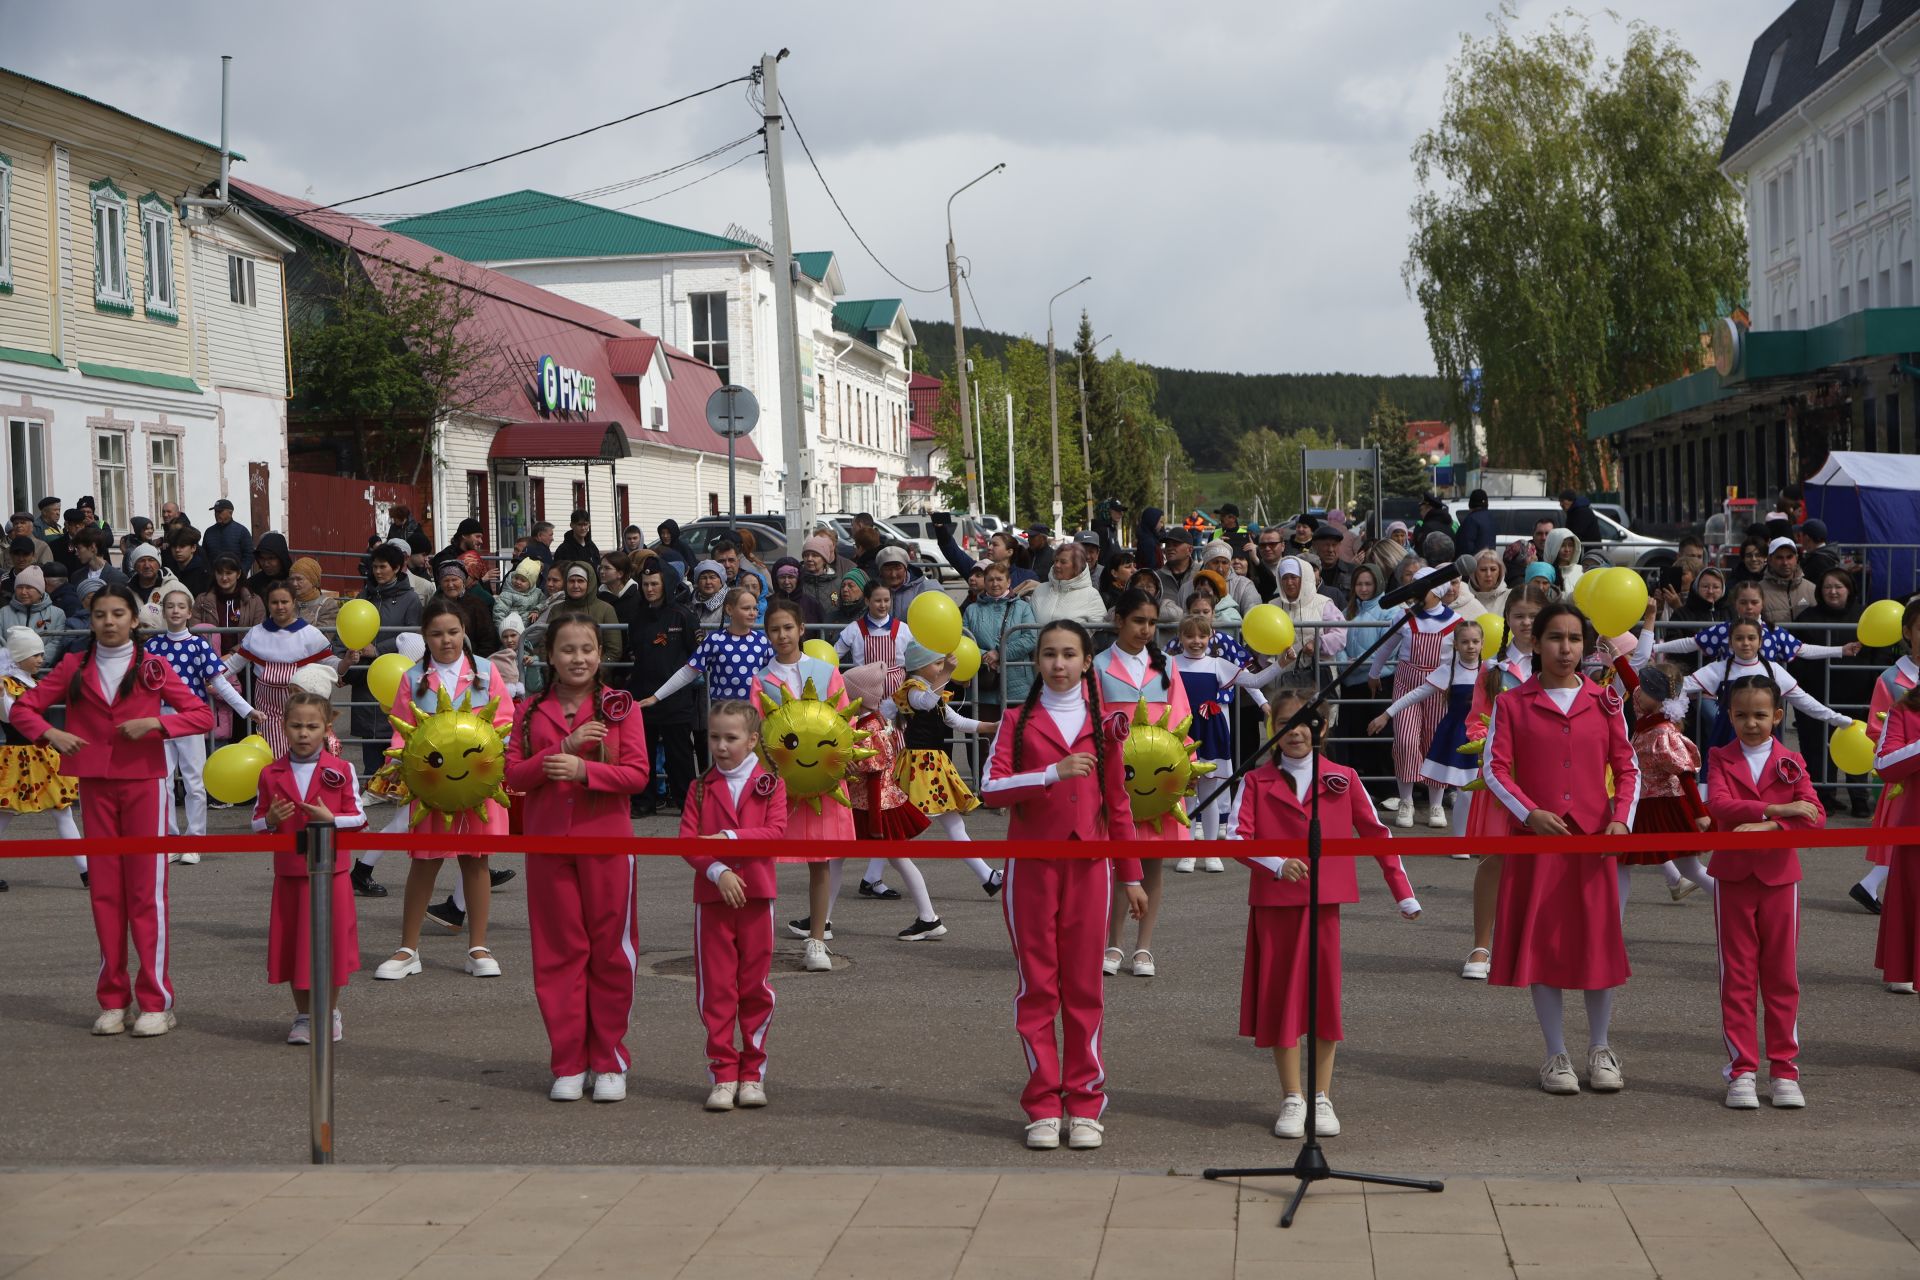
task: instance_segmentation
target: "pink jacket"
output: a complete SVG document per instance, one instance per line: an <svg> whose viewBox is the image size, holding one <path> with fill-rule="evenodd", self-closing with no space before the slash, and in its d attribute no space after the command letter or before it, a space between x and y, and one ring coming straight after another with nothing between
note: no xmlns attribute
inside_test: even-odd
<svg viewBox="0 0 1920 1280"><path fill-rule="evenodd" d="M1009 709L1000 721L980 799L985 805L1011 809L1008 839L1083 840L1131 840L1136 837L1125 785L1124 742L1132 712L1109 707L1101 720L1090 714L1072 744L1064 743L1052 716L1037 706L1030 725L1024 722L1022 708ZM1060 778L1050 786L1046 782L1047 770L1072 753L1094 754L1094 731L1104 733L1105 777ZM1123 883L1139 882L1142 874L1139 858L1113 859L1115 873ZM1022 732L1026 735L1020 773L1014 774L1013 743Z"/></svg>
<svg viewBox="0 0 1920 1280"><path fill-rule="evenodd" d="M90 649L66 656L15 702L10 723L31 742L40 744L51 726L45 716L54 704L68 698L70 684L78 684L66 708L66 731L84 740L87 745L62 759L61 770L68 777L124 780L163 777L168 773L164 745L167 739L205 734L213 728L213 713L206 703L192 692L163 658L135 650L132 688L117 701L109 701L100 689L97 672L91 667ZM150 717L160 719L160 729L136 741L120 736L117 727L123 722ZM163 705L175 713L163 716Z"/></svg>
<svg viewBox="0 0 1920 1280"><path fill-rule="evenodd" d="M1284 770L1270 760L1248 771L1243 785L1238 833L1241 839L1305 839L1310 811ZM1391 833L1380 821L1356 771L1322 757L1318 789L1323 830L1337 837L1350 832L1358 836L1385 838ZM1310 900L1307 880L1288 881L1246 858L1236 858L1251 869L1248 899L1250 906L1306 906ZM1321 904L1350 903L1360 900L1355 860L1351 855L1322 857L1320 897ZM1397 854L1374 855L1396 903L1415 895Z"/></svg>
<svg viewBox="0 0 1920 1280"><path fill-rule="evenodd" d="M715 767L690 788L682 813L679 834L683 840L732 830L738 839L782 839L787 829L787 799L781 779L757 763L735 806L725 776ZM721 902L720 892L707 875L710 868L719 861L742 878L748 898L777 898L776 867L771 858L730 856L724 844L708 842L714 853L682 855L695 872L694 899L697 904Z"/></svg>
<svg viewBox="0 0 1920 1280"><path fill-rule="evenodd" d="M336 755L322 750L304 796L296 790L292 760L284 756L269 763L260 775L253 823L255 830L264 830L268 811L278 800L324 804L335 816L337 829L363 828L366 820L358 798L354 770ZM309 873L304 855L297 851L277 851L274 856L275 875L304 877ZM280 835L298 834L310 823L305 811L297 808L277 829ZM344 856L337 859L335 874L344 874L353 866L353 858Z"/></svg>
<svg viewBox="0 0 1920 1280"><path fill-rule="evenodd" d="M1891 703L1887 717L1879 733L1879 743L1876 749L1875 767L1890 790L1897 784L1900 789L1885 811L1886 825L1897 826L1920 824L1920 782L1915 779L1920 773L1920 712L1902 700Z"/></svg>
<svg viewBox="0 0 1920 1280"><path fill-rule="evenodd" d="M547 696L520 706L506 742L506 785L518 794L523 830L528 834L632 837L629 797L644 790L650 775L646 735L640 708L624 689L602 689L597 709L583 702L569 722L556 696ZM562 742L574 730L596 717L607 725L607 735L598 747L582 752L587 776L583 782L551 780L544 775L544 760L562 752Z"/></svg>
<svg viewBox="0 0 1920 1280"><path fill-rule="evenodd" d="M1815 830L1825 827L1826 813L1819 801L1803 758L1775 740L1759 781L1755 783L1741 745L1737 740L1714 747L1710 755L1707 807L1718 829L1729 831L1739 825L1768 820L1764 811L1769 805L1810 800L1820 815L1813 820L1776 818L1783 829ZM1716 851L1711 860L1715 880L1755 880L1769 886L1792 884L1803 879L1797 849L1781 849Z"/></svg>
<svg viewBox="0 0 1920 1280"><path fill-rule="evenodd" d="M1639 795L1639 771L1623 721L1621 699L1615 691L1583 679L1567 712L1562 713L1536 675L1498 698L1483 771L1489 787L1520 827L1533 809L1544 809L1561 817L1578 833L1597 834L1611 821L1631 826ZM1612 769L1613 795L1607 793L1607 770Z"/></svg>

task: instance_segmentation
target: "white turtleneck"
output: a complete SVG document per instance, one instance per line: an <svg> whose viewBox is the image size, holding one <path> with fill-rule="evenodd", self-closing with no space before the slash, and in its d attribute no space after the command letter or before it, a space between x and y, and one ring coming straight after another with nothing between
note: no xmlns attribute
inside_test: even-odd
<svg viewBox="0 0 1920 1280"><path fill-rule="evenodd" d="M1050 687L1043 687L1040 699L1041 705L1059 730L1063 742L1072 745L1088 722L1088 709L1086 696L1082 686L1076 685L1068 690L1057 692ZM1049 782L1056 780L1050 768Z"/></svg>
<svg viewBox="0 0 1920 1280"><path fill-rule="evenodd" d="M1772 753L1773 741L1771 738L1757 746L1747 746L1742 743L1742 751L1753 782L1758 784Z"/></svg>
<svg viewBox="0 0 1920 1280"><path fill-rule="evenodd" d="M1312 779L1313 758L1311 754L1297 759L1282 754L1277 757L1279 765L1294 787L1297 798L1306 799Z"/></svg>
<svg viewBox="0 0 1920 1280"><path fill-rule="evenodd" d="M757 757L749 753L739 764L732 768L719 770L728 790L731 801L737 808L745 787L757 764ZM705 873L709 881L717 885L720 877L731 869L717 858L707 869ZM729 839L738 839L736 830L729 829L718 833Z"/></svg>
<svg viewBox="0 0 1920 1280"><path fill-rule="evenodd" d="M134 657L136 645L130 640L119 646L96 645L94 651L94 663L101 692L110 705L116 700L120 684L124 678Z"/></svg>

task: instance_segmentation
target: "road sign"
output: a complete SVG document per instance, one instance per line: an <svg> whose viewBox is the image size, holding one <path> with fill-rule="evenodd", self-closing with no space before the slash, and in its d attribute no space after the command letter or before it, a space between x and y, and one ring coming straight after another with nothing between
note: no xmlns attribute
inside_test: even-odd
<svg viewBox="0 0 1920 1280"><path fill-rule="evenodd" d="M708 398L705 409L707 422L717 434L730 438L748 435L757 423L760 411L757 401L749 389L736 385L728 385L715 390Z"/></svg>

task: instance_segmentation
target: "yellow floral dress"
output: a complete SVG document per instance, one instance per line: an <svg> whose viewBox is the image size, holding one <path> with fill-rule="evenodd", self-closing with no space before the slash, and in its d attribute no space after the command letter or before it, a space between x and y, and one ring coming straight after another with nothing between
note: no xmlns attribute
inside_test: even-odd
<svg viewBox="0 0 1920 1280"><path fill-rule="evenodd" d="M965 814L980 806L954 765L948 744L948 729L978 733L982 723L960 715L949 706L952 690L934 690L922 679L910 676L892 696L898 720L902 723L906 748L897 763L895 777L913 805L930 818L950 812Z"/></svg>
<svg viewBox="0 0 1920 1280"><path fill-rule="evenodd" d="M0 812L15 814L44 812L71 807L78 799L78 780L61 774L61 756L51 748L30 744L10 723L11 705L31 687L30 681L16 673L0 678L0 692L9 720L4 729L4 744L0 746Z"/></svg>

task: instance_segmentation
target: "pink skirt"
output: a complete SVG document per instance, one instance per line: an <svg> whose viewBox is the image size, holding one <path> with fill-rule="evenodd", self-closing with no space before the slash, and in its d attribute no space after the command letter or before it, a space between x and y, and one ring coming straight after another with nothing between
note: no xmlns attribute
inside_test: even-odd
<svg viewBox="0 0 1920 1280"><path fill-rule="evenodd" d="M1600 990L1622 985L1631 974L1623 938L1615 859L1600 855L1564 854L1525 854L1502 858L1489 982L1503 986L1544 985L1563 989Z"/></svg>
<svg viewBox="0 0 1920 1280"><path fill-rule="evenodd" d="M788 822L785 839L792 841L825 840L855 840L857 835L854 811L828 794L819 797L820 812L816 814L811 803L804 799L789 799ZM783 856L776 859L777 863L819 863L847 857L843 851L812 856ZM840 792L842 799L846 798L846 787L842 782Z"/></svg>
<svg viewBox="0 0 1920 1280"><path fill-rule="evenodd" d="M1509 835L1513 832L1511 816L1491 790L1482 789L1470 793L1469 811L1465 833L1468 838Z"/></svg>
<svg viewBox="0 0 1920 1280"><path fill-rule="evenodd" d="M1888 878L1884 886L1874 964L1882 971L1884 982L1915 982L1920 975L1920 846L1900 846L1895 848Z"/></svg>
<svg viewBox="0 0 1920 1280"><path fill-rule="evenodd" d="M1870 823L1871 827L1885 827L1897 825L1897 818L1891 811L1894 806L1896 787L1891 784L1883 785ZM1866 847L1864 857L1869 863L1881 866L1891 866L1893 854L1897 846L1878 845Z"/></svg>
<svg viewBox="0 0 1920 1280"><path fill-rule="evenodd" d="M268 980L271 984L290 983L297 990L311 990L310 880L305 876L275 876L270 901ZM333 891L331 952L334 988L347 986L350 975L361 968L355 900L350 877L343 868L331 878Z"/></svg>
<svg viewBox="0 0 1920 1280"><path fill-rule="evenodd" d="M1306 907L1250 906L1244 965L1239 1035L1251 1037L1258 1048L1296 1047L1307 1032L1308 927ZM1319 1040L1342 1041L1341 998L1342 983L1339 905L1322 904L1318 942L1318 1006L1315 1033Z"/></svg>

